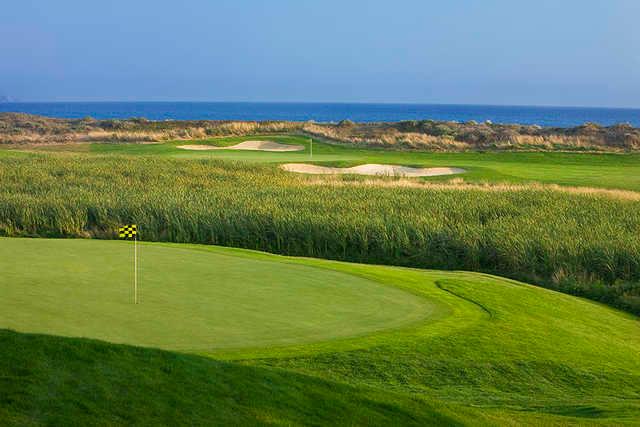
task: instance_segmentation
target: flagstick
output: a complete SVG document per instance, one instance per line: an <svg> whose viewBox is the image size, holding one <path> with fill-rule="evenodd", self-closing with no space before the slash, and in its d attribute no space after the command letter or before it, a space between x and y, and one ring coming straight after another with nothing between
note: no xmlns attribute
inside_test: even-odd
<svg viewBox="0 0 640 427"><path fill-rule="evenodd" d="M310 145L310 158L314 157L313 156L313 143L312 138L309 139Z"/></svg>
<svg viewBox="0 0 640 427"><path fill-rule="evenodd" d="M137 277L137 234L135 234L134 237L134 304L138 304Z"/></svg>

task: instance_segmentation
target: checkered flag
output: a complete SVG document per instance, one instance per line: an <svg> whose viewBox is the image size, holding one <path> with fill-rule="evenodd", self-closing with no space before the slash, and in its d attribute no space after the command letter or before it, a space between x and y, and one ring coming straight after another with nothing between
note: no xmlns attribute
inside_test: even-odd
<svg viewBox="0 0 640 427"><path fill-rule="evenodd" d="M119 238L124 239L132 239L134 248L133 260L134 278L134 304L138 304L138 250L137 246L138 236L138 229L136 224L130 224L119 227L118 232Z"/></svg>
<svg viewBox="0 0 640 427"><path fill-rule="evenodd" d="M122 238L126 239L131 238L136 238L137 240L137 225L133 224L129 225L126 225L122 227L119 228L119 237Z"/></svg>

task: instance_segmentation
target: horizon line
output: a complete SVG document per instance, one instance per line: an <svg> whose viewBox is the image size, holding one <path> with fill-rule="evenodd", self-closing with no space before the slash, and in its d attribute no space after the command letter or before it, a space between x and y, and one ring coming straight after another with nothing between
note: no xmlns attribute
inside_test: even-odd
<svg viewBox="0 0 640 427"><path fill-rule="evenodd" d="M133 104L137 103L156 104L175 104L179 103L186 104L308 104L355 105L393 105L397 106L404 105L427 106L459 106L496 107L535 108L555 108L568 109L572 108L593 109L634 110L640 110L640 106L636 107L607 106L587 105L563 105L541 104L517 104L451 103L425 102L379 102L357 101L207 101L199 100L195 101L183 100L87 100L30 100L26 101L18 100L11 100L9 101L0 101L0 105L13 104L117 104Z"/></svg>

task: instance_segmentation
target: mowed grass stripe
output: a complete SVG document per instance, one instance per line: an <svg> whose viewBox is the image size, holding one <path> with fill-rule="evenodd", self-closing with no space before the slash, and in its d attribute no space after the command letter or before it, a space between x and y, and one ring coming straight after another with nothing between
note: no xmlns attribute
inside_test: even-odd
<svg viewBox="0 0 640 427"><path fill-rule="evenodd" d="M204 251L176 245L140 244L140 305L132 304L132 243L123 241L28 239L1 238L0 243L0 264L2 268L0 328L67 336L88 337L114 342L181 350L208 351L219 349L289 345L365 335L378 331L402 327L425 319L433 310L432 303L415 295L360 277L324 268L280 262L277 257L239 256L223 249Z"/></svg>

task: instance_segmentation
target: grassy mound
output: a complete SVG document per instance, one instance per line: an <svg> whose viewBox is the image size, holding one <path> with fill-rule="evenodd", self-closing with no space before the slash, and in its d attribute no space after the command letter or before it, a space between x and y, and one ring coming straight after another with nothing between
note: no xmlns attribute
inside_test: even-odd
<svg viewBox="0 0 640 427"><path fill-rule="evenodd" d="M51 425L329 425L345 424L364 425L443 425L456 424L454 419L423 402L398 394L354 387L278 370L237 365L196 356L101 343L95 341L23 334L0 330L0 424L4 426Z"/></svg>

